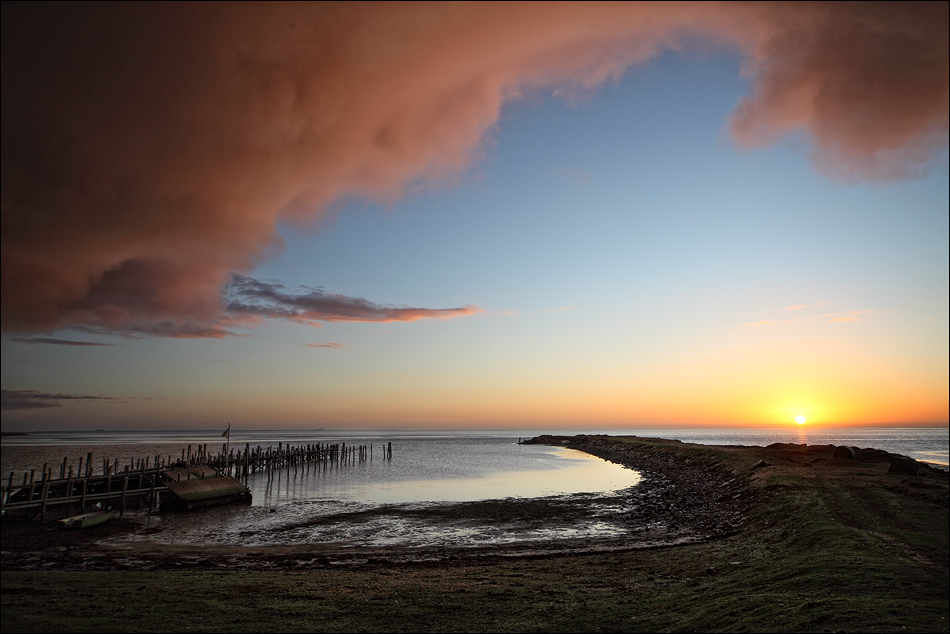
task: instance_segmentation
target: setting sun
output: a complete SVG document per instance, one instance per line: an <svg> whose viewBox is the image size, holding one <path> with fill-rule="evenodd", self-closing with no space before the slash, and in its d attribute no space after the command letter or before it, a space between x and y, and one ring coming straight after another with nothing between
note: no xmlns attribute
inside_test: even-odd
<svg viewBox="0 0 950 634"><path fill-rule="evenodd" d="M795 421L799 424L804 424L806 421L806 417L801 415L797 416L796 415Z"/></svg>

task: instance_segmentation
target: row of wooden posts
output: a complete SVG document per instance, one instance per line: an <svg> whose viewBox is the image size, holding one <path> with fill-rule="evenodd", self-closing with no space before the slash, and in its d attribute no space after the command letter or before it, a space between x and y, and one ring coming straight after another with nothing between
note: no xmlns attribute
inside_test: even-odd
<svg viewBox="0 0 950 634"><path fill-rule="evenodd" d="M67 511L76 504L83 513L88 502L103 505L113 502L124 511L128 498L133 499L137 509L142 500L147 500L149 509L153 509L156 494L165 490L162 480L166 472L189 467L210 466L220 475L231 476L246 482L251 475L261 473L271 474L283 468L318 467L326 469L370 461L378 455L381 459L392 460L392 445L390 441L377 450L373 445L354 445L321 443L297 445L279 443L277 448L257 446L253 450L247 442L243 450L232 448L225 442L220 453L210 454L207 444L188 445L179 458L157 456L131 460L120 468L118 459L103 460L101 474L95 474L92 452L81 458L75 468L65 458L59 466L59 478L54 477L55 466L45 463L37 479L36 469L23 473L22 483L14 484L15 473L10 472L5 492L0 501L3 512L14 509L26 512L37 510L44 517L48 506L64 505Z"/></svg>
<svg viewBox="0 0 950 634"><path fill-rule="evenodd" d="M250 475L261 472L270 473L275 470L285 467L298 467L306 465L316 465L324 468L354 464L373 460L377 451L373 444L367 445L325 444L321 443L292 446L279 443L277 450L271 447L251 449L249 442L243 451L223 447L222 453L210 457L207 452L207 445L199 446L197 462L211 466L223 473L246 481ZM392 442L381 447L381 459L392 459Z"/></svg>

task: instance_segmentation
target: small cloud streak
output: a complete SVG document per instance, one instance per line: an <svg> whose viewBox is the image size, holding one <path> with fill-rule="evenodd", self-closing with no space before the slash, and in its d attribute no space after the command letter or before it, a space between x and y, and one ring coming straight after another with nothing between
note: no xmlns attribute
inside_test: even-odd
<svg viewBox="0 0 950 634"><path fill-rule="evenodd" d="M0 410L6 411L15 410L40 409L62 407L61 401L81 400L86 401L113 401L118 400L112 397L81 395L54 394L44 393L34 390L0 390Z"/></svg>
<svg viewBox="0 0 950 634"><path fill-rule="evenodd" d="M319 288L308 288L298 293L287 293L279 282L259 280L234 273L232 282L226 290L227 304L227 314L236 320L282 319L314 326L318 321L335 322L409 322L425 319L448 319L485 312L480 307L470 305L458 308L436 309L382 305L362 299L327 292Z"/></svg>
<svg viewBox="0 0 950 634"><path fill-rule="evenodd" d="M31 338L11 338L11 341L19 343L32 344L45 344L54 345L77 346L111 346L115 344L93 342L79 341L39 337L33 337Z"/></svg>
<svg viewBox="0 0 950 634"><path fill-rule="evenodd" d="M306 347L317 348L326 348L335 349L346 348L346 345L335 342L328 342L326 343L311 343Z"/></svg>
<svg viewBox="0 0 950 634"><path fill-rule="evenodd" d="M822 302L812 305L807 305L803 304L797 305L791 305L784 310L789 311L799 310L809 308L820 307L826 305L827 302Z"/></svg>
<svg viewBox="0 0 950 634"><path fill-rule="evenodd" d="M824 317L828 317L828 323L855 322L860 321L859 316L865 314L873 312L872 308L867 310L856 310L850 311L846 314L836 313L832 313L821 315Z"/></svg>

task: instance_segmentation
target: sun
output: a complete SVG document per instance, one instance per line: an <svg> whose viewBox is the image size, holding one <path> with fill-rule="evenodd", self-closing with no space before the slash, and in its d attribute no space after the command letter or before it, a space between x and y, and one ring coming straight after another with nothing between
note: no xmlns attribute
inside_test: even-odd
<svg viewBox="0 0 950 634"><path fill-rule="evenodd" d="M805 423L807 419L806 418L806 417L802 415L798 415L797 417L796 415L795 421L800 425Z"/></svg>

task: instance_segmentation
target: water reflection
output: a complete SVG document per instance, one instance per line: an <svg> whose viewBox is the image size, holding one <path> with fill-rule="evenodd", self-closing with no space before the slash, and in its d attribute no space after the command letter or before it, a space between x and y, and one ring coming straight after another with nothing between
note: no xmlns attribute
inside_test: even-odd
<svg viewBox="0 0 950 634"><path fill-rule="evenodd" d="M619 535L627 529L620 518L628 497L616 493L639 483L639 473L572 449L494 443L480 447L481 456L466 451L436 454L443 464L431 467L436 455L431 452L407 452L400 462L379 460L348 465L305 465L256 474L247 480L255 498L251 507L220 507L201 512L142 518L142 529L130 538L162 543L253 545L320 544L342 547L400 545L410 547L440 545L471 546L581 537L590 538ZM531 499L551 496L552 504L571 512L554 514L556 521L536 524L503 519L492 512L493 500L517 498ZM451 511L455 503L487 505L479 511L458 514ZM466 477L443 477L448 465ZM518 464L518 470L498 470L504 464ZM486 467L486 456L504 459L488 461L495 469ZM460 455L467 454L473 463L467 465ZM427 462L429 470L411 466ZM435 477L408 477L419 472Z"/></svg>
<svg viewBox="0 0 950 634"><path fill-rule="evenodd" d="M529 498L590 492L596 493L623 489L636 485L640 480L640 475L636 472L574 450L558 449L559 455L576 463L554 471L525 471L497 473L478 478L429 480L378 483L351 491L349 499L381 503L402 503L432 501L468 501L518 497Z"/></svg>
<svg viewBox="0 0 950 634"><path fill-rule="evenodd" d="M366 462L343 466L327 465L306 465L281 469L268 474L257 474L248 480L256 505L273 506L294 501L311 500L332 500L392 504L419 502L456 502L517 497L528 498L577 493L615 491L636 485L641 478L637 472L575 450L545 447L540 454L547 469L526 469L515 471L494 471L476 477L393 479L386 477L393 469L386 461Z"/></svg>

